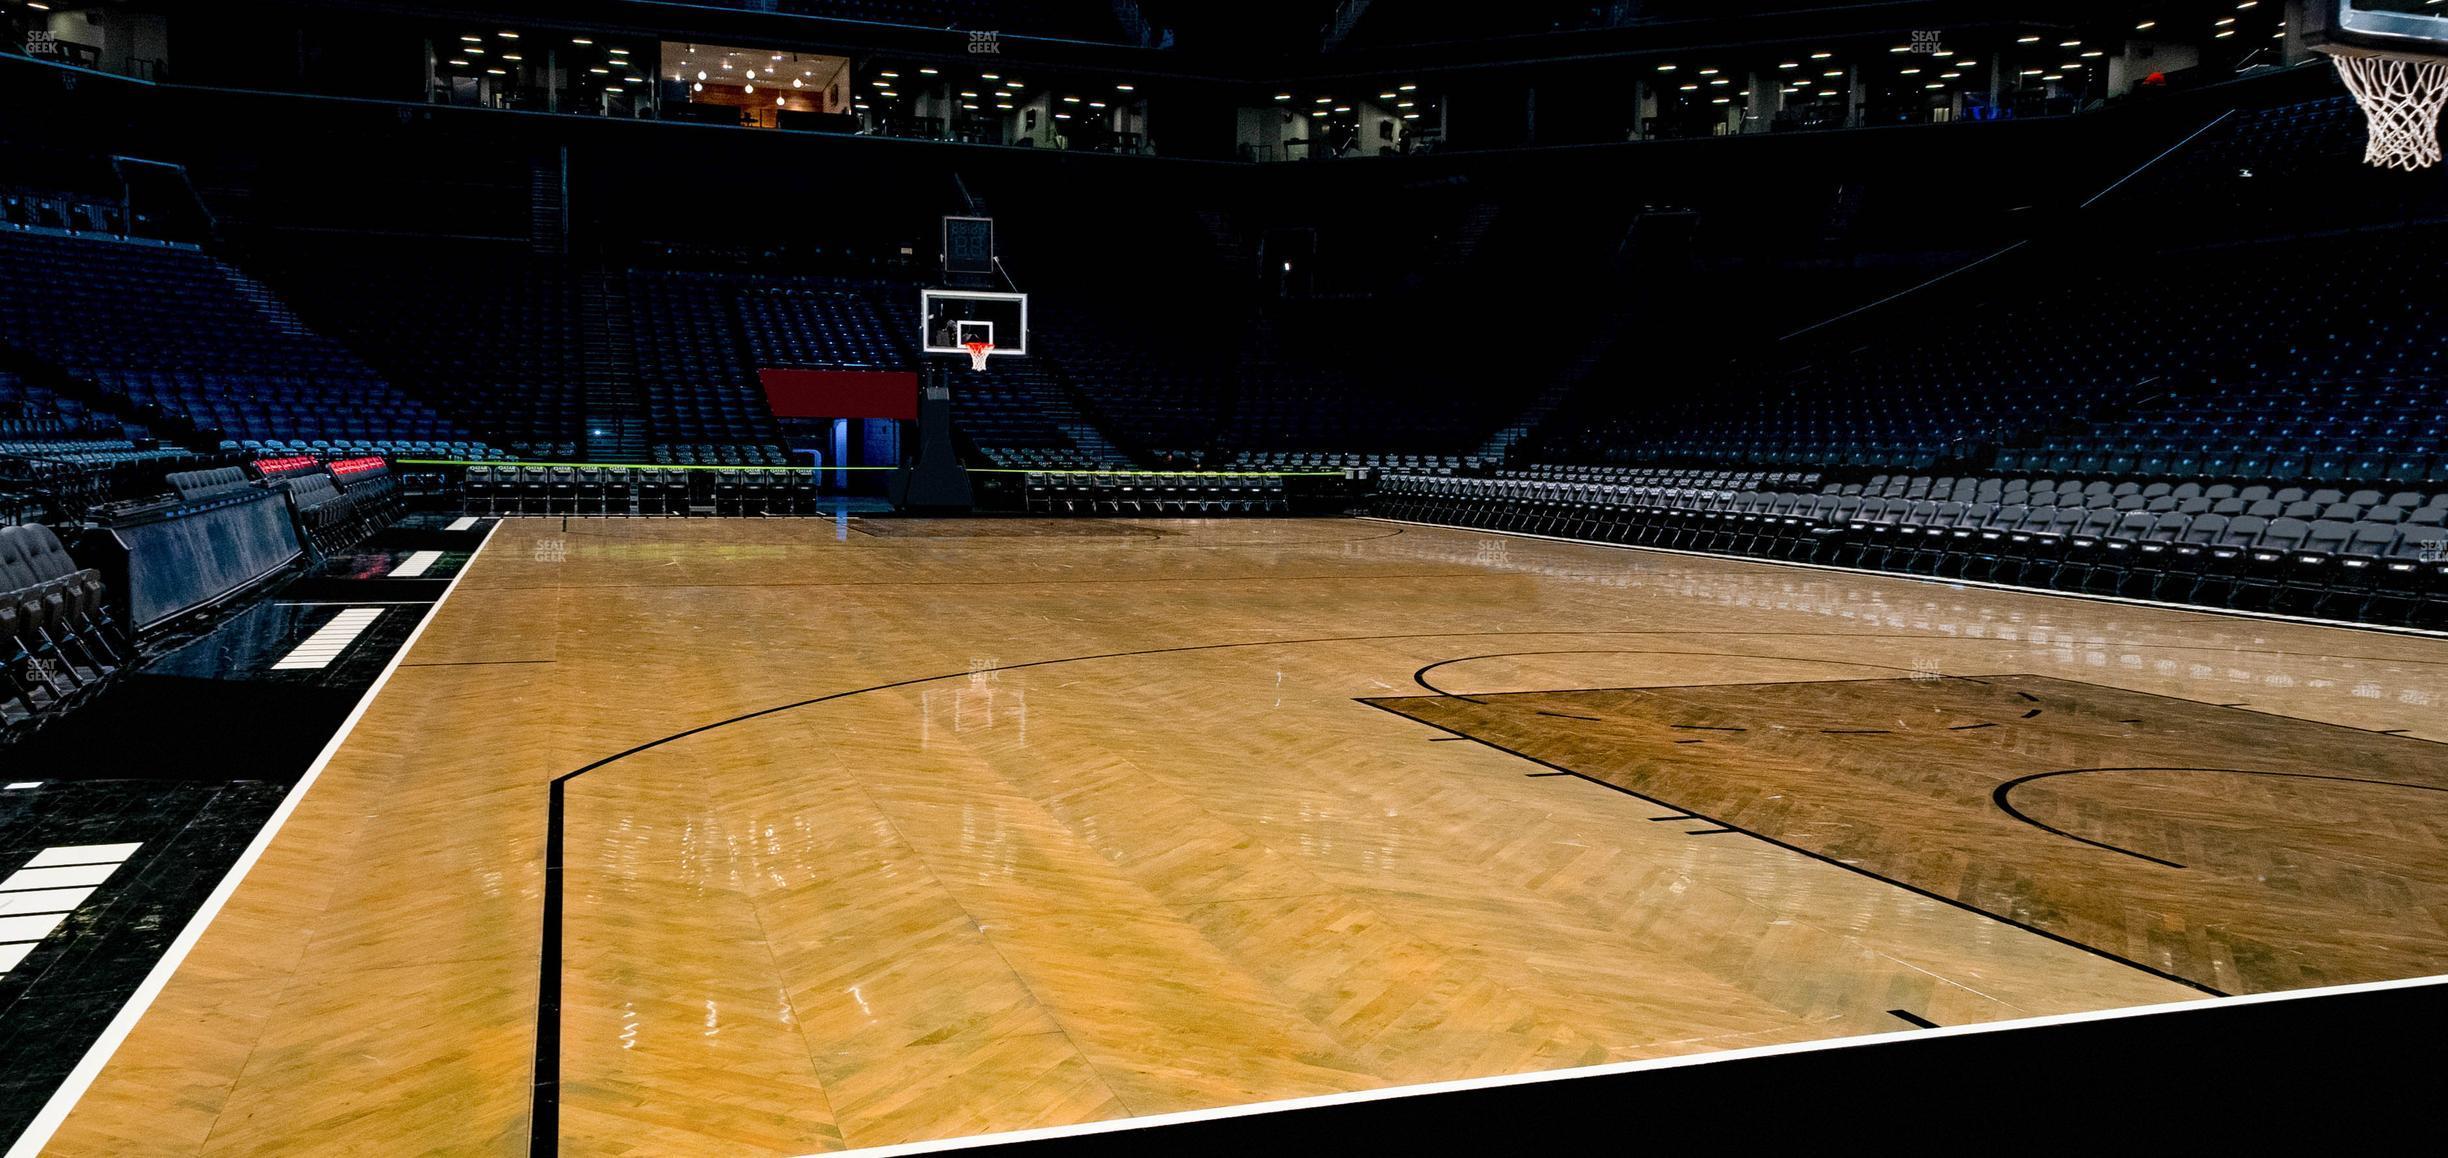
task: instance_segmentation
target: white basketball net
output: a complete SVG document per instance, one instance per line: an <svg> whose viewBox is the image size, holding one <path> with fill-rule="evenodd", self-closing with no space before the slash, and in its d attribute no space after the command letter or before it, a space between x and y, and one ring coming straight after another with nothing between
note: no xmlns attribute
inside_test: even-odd
<svg viewBox="0 0 2448 1158"><path fill-rule="evenodd" d="M2365 160L2371 165L2415 171L2443 160L2438 125L2443 105L2448 103L2448 60L2412 59L2382 56L2338 55L2333 58L2344 83L2366 113L2369 129Z"/></svg>
<svg viewBox="0 0 2448 1158"><path fill-rule="evenodd" d="M987 367L988 359L994 348L993 342L971 341L964 343L971 359L973 371L984 371Z"/></svg>

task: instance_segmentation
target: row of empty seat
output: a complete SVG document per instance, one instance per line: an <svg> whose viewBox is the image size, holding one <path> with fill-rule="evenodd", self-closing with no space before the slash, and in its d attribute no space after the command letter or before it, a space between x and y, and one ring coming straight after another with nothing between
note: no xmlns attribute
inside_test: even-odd
<svg viewBox="0 0 2448 1158"><path fill-rule="evenodd" d="M475 467L468 468L461 482L461 502L470 513L489 515L667 516L739 517L758 516L806 516L832 513L832 506L823 502L817 477L808 470L686 470L645 467Z"/></svg>
<svg viewBox="0 0 2448 1158"><path fill-rule="evenodd" d="M1028 509L1037 514L1290 514L1293 505L1281 477L1235 477L1231 475L1159 475L1155 473L1100 473L1096 475L1028 475Z"/></svg>
<svg viewBox="0 0 2448 1158"><path fill-rule="evenodd" d="M1119 472L1029 474L1024 482L1027 511L1045 514L1168 515L1185 516L1284 514L1293 511L1285 480L1280 477Z"/></svg>
<svg viewBox="0 0 2448 1158"><path fill-rule="evenodd" d="M1378 510L1399 517L1643 545L1719 552L2213 606L2434 627L2448 624L2448 493L2295 493L2259 488L2011 479L1883 478L1813 491L1690 472L1647 476L1650 481L1391 477L1381 487Z"/></svg>
<svg viewBox="0 0 2448 1158"><path fill-rule="evenodd" d="M0 227L22 230L41 230L123 237L129 234L124 205L114 199L59 191L0 187Z"/></svg>
<svg viewBox="0 0 2448 1158"><path fill-rule="evenodd" d="M2442 447L2423 421L2436 418L2448 325L2436 306L2448 289L2448 228L2407 226L2334 237L2284 239L2156 255L2146 277L2086 265L2062 272L2035 250L1975 272L1946 299L1929 302L1887 331L1844 331L1717 382L1689 383L1667 395L1618 388L1589 392L1541 431L1542 452L1551 457L1625 463L1693 461L1928 469L1943 461L1972 461L1992 446L2012 447L2011 469L2047 468L2059 453L2117 455L2136 470L2156 451L2170 473L2218 474L2205 457L2251 458L2274 477L2333 458L2413 456L2431 470Z"/></svg>
<svg viewBox="0 0 2448 1158"><path fill-rule="evenodd" d="M2151 478L2424 483L2448 481L2448 379L2416 378L2208 384L2176 389L2121 417L2093 422L2035 440L2034 446L2002 448L1994 458L1997 469L2142 476Z"/></svg>
<svg viewBox="0 0 2448 1158"><path fill-rule="evenodd" d="M72 560L56 535L46 525L0 525L0 732L17 732L42 723L108 685L133 651L113 617L100 575Z"/></svg>
<svg viewBox="0 0 2448 1158"><path fill-rule="evenodd" d="M390 445L411 441L466 441L469 434L424 403L397 390L354 353L303 324L279 298L239 270L198 251L131 242L0 231L0 333L10 345L95 385L221 431L231 439L351 439Z"/></svg>
<svg viewBox="0 0 2448 1158"><path fill-rule="evenodd" d="M1463 470L1478 471L1489 465L1476 456L1336 451L1240 451L1231 456L1228 469L1239 470L1323 471L1366 469L1420 473L1451 473Z"/></svg>
<svg viewBox="0 0 2448 1158"><path fill-rule="evenodd" d="M1090 471L1108 468L1115 464L1109 459L1071 447L1024 447L980 446L979 453L987 464L997 468L1036 471Z"/></svg>
<svg viewBox="0 0 2448 1158"><path fill-rule="evenodd" d="M233 466L169 473L165 481L181 503L200 507L222 500L267 490L282 497L298 541L316 557L327 557L366 539L398 518L404 508L404 495L386 460L371 456L326 460L304 455L256 459L244 467Z"/></svg>

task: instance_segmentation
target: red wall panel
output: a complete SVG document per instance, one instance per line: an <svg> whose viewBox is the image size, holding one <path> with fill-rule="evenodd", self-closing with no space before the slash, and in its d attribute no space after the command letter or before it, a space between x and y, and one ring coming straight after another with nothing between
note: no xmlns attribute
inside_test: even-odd
<svg viewBox="0 0 2448 1158"><path fill-rule="evenodd" d="M916 420L918 374L905 371L871 371L762 368L757 372L772 412L779 418L864 418Z"/></svg>

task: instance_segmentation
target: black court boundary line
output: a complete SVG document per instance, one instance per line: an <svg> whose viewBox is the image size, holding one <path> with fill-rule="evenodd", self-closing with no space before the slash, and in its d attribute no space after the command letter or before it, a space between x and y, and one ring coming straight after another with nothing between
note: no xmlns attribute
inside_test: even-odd
<svg viewBox="0 0 2448 1158"><path fill-rule="evenodd" d="M1697 811L1686 809L1687 818L1706 822L1770 845L2049 940L2215 997L2232 996L2227 992L2059 934L1981 908L1796 845ZM1604 788L1665 808L1678 809L1685 807L1507 747L1503 745L1409 715L1376 700L1362 699L1356 701L1401 718L1467 738L1491 749L1543 767L1566 773Z"/></svg>
<svg viewBox="0 0 2448 1158"><path fill-rule="evenodd" d="M2448 787L2335 775L2217 767L2167 766L2132 766L2065 769L2029 774L2000 783L1992 792L1992 802L2003 812L2026 825L2087 845L2176 869L2185 869L2183 864L2075 834L2034 818L2015 807L2010 798L2014 789L2029 782L2056 777L2095 773L2154 772L2211 773L2339 782L2410 790L2448 793Z"/></svg>
<svg viewBox="0 0 2448 1158"><path fill-rule="evenodd" d="M1695 636L1923 639L1924 633L1856 633L1838 632L1563 628L1554 630L1400 633L1204 644L1054 658L910 678L833 693L765 708L698 726L638 744L554 778L549 785L535 1041L531 1087L529 1155L538 1158L558 1154L564 898L566 857L566 789L570 781L635 755L706 732L794 710L866 694L973 676L982 672L1012 671L1079 662L1250 648L1429 639L1618 636ZM1454 733L1456 739L1477 739Z"/></svg>

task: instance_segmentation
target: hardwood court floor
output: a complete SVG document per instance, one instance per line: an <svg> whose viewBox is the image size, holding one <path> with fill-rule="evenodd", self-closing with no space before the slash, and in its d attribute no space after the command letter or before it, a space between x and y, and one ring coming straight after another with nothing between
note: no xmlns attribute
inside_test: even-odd
<svg viewBox="0 0 2448 1158"><path fill-rule="evenodd" d="M1944 1025L2444 969L2448 644L2422 639L1359 521L892 523L525 520L506 524L50 1146L60 1154L521 1153L529 1147L540 967L559 983L557 1146L569 1154L788 1154L1904 1028L1897 1011ZM562 938L544 937L549 783L566 780ZM2141 767L2346 776L2395 786L2237 773L2101 773L2026 780L1995 808L1997 786L2041 771Z"/></svg>

